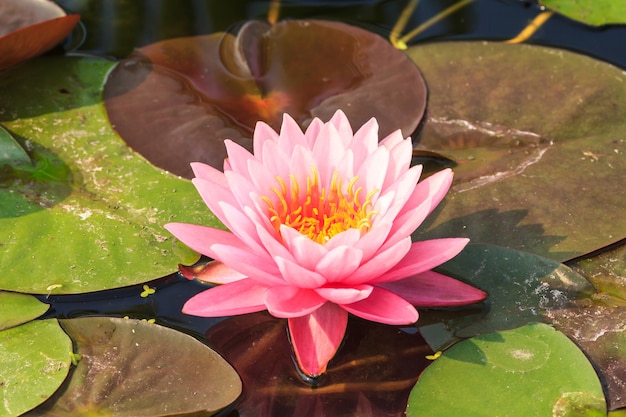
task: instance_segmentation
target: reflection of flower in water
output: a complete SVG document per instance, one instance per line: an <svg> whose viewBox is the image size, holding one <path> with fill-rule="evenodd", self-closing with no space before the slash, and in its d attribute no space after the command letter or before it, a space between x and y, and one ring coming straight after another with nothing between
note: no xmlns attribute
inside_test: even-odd
<svg viewBox="0 0 626 417"><path fill-rule="evenodd" d="M288 319L291 341L301 370L310 377L324 373L328 362L335 354L344 336L348 313L380 323L403 325L415 322L419 316L414 306L462 305L485 299L484 292L430 270L455 256L467 244L467 239L438 239L411 243L410 235L446 194L452 180L451 170L444 170L417 184L422 166L409 167L412 154L411 142L396 131L378 144L378 126L374 118L354 134L345 115L339 110L327 124L315 118L304 134L294 120L286 115L279 135L262 122L257 125L254 135L254 154L227 140L228 159L222 172L203 164L194 164L194 183L207 205L232 232L183 223L170 223L165 227L190 247L221 262L223 267L211 269L227 273L208 273L204 279L221 285L197 295L184 304L184 313L202 316L224 316L267 310L274 316Z"/></svg>

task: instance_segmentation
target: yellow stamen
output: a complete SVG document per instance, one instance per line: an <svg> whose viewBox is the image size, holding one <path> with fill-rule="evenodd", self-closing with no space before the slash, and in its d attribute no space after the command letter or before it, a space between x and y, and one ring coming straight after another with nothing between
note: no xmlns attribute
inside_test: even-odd
<svg viewBox="0 0 626 417"><path fill-rule="evenodd" d="M268 216L274 228L278 231L283 224L292 227L304 235L319 243L325 243L334 236L349 229L357 229L363 234L370 230L373 216L378 213L372 210L372 199L378 190L370 191L366 196L364 202L359 198L362 188L356 185L359 177L352 177L346 187L342 187L342 180L334 171L329 190L320 185L318 171L313 167L312 174L306 178L306 193L300 197L301 189L296 178L293 174L289 174L289 186L281 177L275 177L281 187L274 187L269 190L279 198L275 203L265 195L260 198L268 205Z"/></svg>

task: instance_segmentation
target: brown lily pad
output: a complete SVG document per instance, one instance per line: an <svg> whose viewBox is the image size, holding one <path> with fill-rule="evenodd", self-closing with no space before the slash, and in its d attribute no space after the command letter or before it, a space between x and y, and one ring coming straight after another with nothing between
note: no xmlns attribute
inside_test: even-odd
<svg viewBox="0 0 626 417"><path fill-rule="evenodd" d="M191 177L189 162L200 161L221 168L225 157L224 139L231 139L251 149L252 130L258 120L264 121L278 130L284 113L288 113L304 127L316 116L327 121L339 107L345 112L354 127L359 127L372 117L377 118L382 136L400 128L405 136L411 135L420 123L426 106L426 86L416 66L380 36L344 23L316 20L293 20L271 25L256 21L247 22L236 35L225 33L167 40L141 48L118 64L107 81L104 93L106 107L111 123L129 145L156 165L176 174Z"/></svg>
<svg viewBox="0 0 626 417"><path fill-rule="evenodd" d="M67 37L78 22L80 18L77 14L66 16L62 9L52 2L47 0L3 0L0 4L0 70L5 69L23 61L41 54L58 44Z"/></svg>

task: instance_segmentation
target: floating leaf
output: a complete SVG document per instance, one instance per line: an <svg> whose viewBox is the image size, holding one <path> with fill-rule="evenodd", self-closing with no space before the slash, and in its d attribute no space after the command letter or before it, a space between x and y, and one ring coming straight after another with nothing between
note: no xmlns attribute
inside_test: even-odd
<svg viewBox="0 0 626 417"><path fill-rule="evenodd" d="M339 107L346 113L353 126L360 126L373 116L377 118L382 136L400 128L407 137L417 128L426 107L426 88L420 73L413 63L378 35L343 23L317 20L290 20L271 26L258 21L247 22L236 36L226 33L168 40L141 48L116 66L106 84L105 95L108 114L116 129L128 144L158 166L180 175L191 176L188 162L203 161L221 169L225 156L224 139L231 139L250 149L253 128L260 119L278 129L285 111L305 127L315 116L327 121Z"/></svg>
<svg viewBox="0 0 626 417"><path fill-rule="evenodd" d="M77 14L66 16L62 9L52 2L47 0L3 0L0 4L0 71L18 63L36 56L52 48L68 36L80 18Z"/></svg>
<svg viewBox="0 0 626 417"><path fill-rule="evenodd" d="M78 293L141 283L173 272L179 262L190 262L189 254L182 251L162 226L172 220L193 222L218 226L218 222L205 207L192 184L152 166L131 150L111 129L101 102L100 93L104 78L114 63L101 59L65 57L61 58L42 58L0 73L0 96L5 98L0 106L0 117L4 125L29 153L33 164L9 167L0 177L0 260L4 273L0 281L0 289L31 293Z"/></svg>
<svg viewBox="0 0 626 417"><path fill-rule="evenodd" d="M69 380L49 401L28 415L33 416L82 416L105 415L113 417L144 417L174 415L204 411L209 415L224 408L237 399L241 392L241 381L231 366L215 352L192 337L165 327L136 320L112 318L81 318L61 321L63 327L75 342L80 359Z"/></svg>
<svg viewBox="0 0 626 417"><path fill-rule="evenodd" d="M31 164L30 157L23 147L17 142L7 130L0 126L0 168L6 165L15 166ZM2 178L1 174L0 178Z"/></svg>
<svg viewBox="0 0 626 417"><path fill-rule="evenodd" d="M623 1L605 0L540 0L541 4L570 18L591 25L620 24L626 23L626 5Z"/></svg>
<svg viewBox="0 0 626 417"><path fill-rule="evenodd" d="M528 417L533 416L567 417L576 416L598 417L606 416L606 407L600 382L593 368L584 355L565 335L544 324L535 323L516 329L483 335L462 342L452 347L425 370L410 396L407 411L407 417L486 416Z"/></svg>
<svg viewBox="0 0 626 417"><path fill-rule="evenodd" d="M588 299L594 291L593 287L586 279L563 264L531 254L500 247L486 245L470 244L461 253L437 269L446 274L460 279L487 292L490 296L479 306L480 310L466 309L459 312L433 311L424 312L417 325L431 325L423 335L430 343L431 331L439 329L440 333L431 334L435 339L431 346L438 348L447 345L456 338L465 338L495 331L512 329L531 322L542 321L550 321L546 314L555 309L560 309L572 306L574 301L581 298Z"/></svg>
<svg viewBox="0 0 626 417"><path fill-rule="evenodd" d="M591 58L561 50L532 46L489 43L450 42L410 47L407 54L419 65L429 85L429 114L420 139L420 146L452 157L457 163L458 178L428 228L418 230L418 237L469 236L473 242L500 245L530 252L562 261L608 245L626 236L626 217L622 215L626 200L622 181L626 173L626 141L623 136L626 126L626 75L619 69Z"/></svg>
<svg viewBox="0 0 626 417"><path fill-rule="evenodd" d="M48 310L49 305L41 302L37 299L30 295L0 291L0 331L12 327L25 323L40 316Z"/></svg>
<svg viewBox="0 0 626 417"><path fill-rule="evenodd" d="M56 391L68 374L72 349L72 342L63 331L56 320L38 320L0 331L0 414L7 417L18 416L42 403Z"/></svg>
<svg viewBox="0 0 626 417"><path fill-rule="evenodd" d="M425 357L433 353L418 333L409 334L396 327L374 323L350 317L344 343L329 365L328 371L313 385L305 383L297 372L286 329L286 321L272 317L266 313L257 313L229 318L212 327L207 334L208 341L229 360L241 375L247 391L237 409L240 416L260 417L317 415L324 416L403 417L408 394L419 374L431 362Z"/></svg>

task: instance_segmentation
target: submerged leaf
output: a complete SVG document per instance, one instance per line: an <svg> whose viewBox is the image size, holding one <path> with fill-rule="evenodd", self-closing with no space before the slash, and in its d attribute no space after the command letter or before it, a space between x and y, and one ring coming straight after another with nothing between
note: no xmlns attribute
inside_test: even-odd
<svg viewBox="0 0 626 417"><path fill-rule="evenodd" d="M167 40L140 49L117 65L109 77L105 89L106 106L111 122L128 144L158 166L180 175L191 176L189 162L200 161L221 168L225 157L224 139L231 139L250 149L252 132L257 121L265 121L277 130L286 111L304 127L316 116L327 121L338 108L344 110L353 126L361 126L372 117L377 117L382 137L399 128L406 137L417 128L426 107L426 85L414 64L382 38L372 33L343 23L317 20L284 21L272 26L256 21L247 22L236 36L226 33Z"/></svg>
<svg viewBox="0 0 626 417"><path fill-rule="evenodd" d="M418 64L429 84L429 115L420 138L420 147L444 153L456 161L458 175L452 189L427 228L418 230L418 238L458 236L470 237L473 242L506 246L562 261L608 245L626 236L626 218L623 214L626 198L623 188L623 179L626 174L626 139L626 75L622 70L591 58L565 51L533 46L489 43L451 42L410 47L407 54Z"/></svg>
<svg viewBox="0 0 626 417"><path fill-rule="evenodd" d="M62 321L62 325L77 345L77 352L81 358L66 384L46 403L27 415L32 416L46 415L78 417L82 416L103 415L114 417L145 417L175 415L194 412L202 412L207 416L222 409L237 399L241 392L241 381L231 366L215 352L188 335L154 324L135 320L111 318L81 318Z"/></svg>
<svg viewBox="0 0 626 417"><path fill-rule="evenodd" d="M458 416L477 417L486 415L516 417L540 416L563 417L579 416L594 417L606 417L606 406L600 382L593 368L584 355L565 335L544 324L534 323L512 330L482 335L462 342L452 347L425 370L411 394L406 415L410 417L435 417Z"/></svg>
<svg viewBox="0 0 626 417"><path fill-rule="evenodd" d="M38 320L0 331L0 415L8 417L18 416L42 403L54 393L63 382L69 371L71 360L72 345L71 341L63 331L56 320Z"/></svg>

